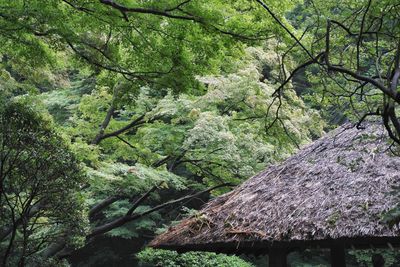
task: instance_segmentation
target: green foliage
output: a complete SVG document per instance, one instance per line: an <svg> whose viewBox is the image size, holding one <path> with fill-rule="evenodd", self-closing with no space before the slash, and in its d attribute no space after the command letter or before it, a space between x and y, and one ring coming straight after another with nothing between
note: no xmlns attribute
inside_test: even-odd
<svg viewBox="0 0 400 267"><path fill-rule="evenodd" d="M116 194L127 197L138 196L153 186L158 186L160 191L166 190L173 191L181 191L187 189L188 181L182 177L173 174L164 170L158 170L138 164L134 166L130 166L119 163L107 164L96 170L92 169L88 169L88 174L91 186L89 191L85 194L87 203L90 207L111 195ZM158 223L162 221L160 213L155 212L147 216L129 223L110 232L108 234L112 236L118 236L129 239L129 238L136 237L141 233L145 231L155 231L157 227ZM105 218L96 221L97 225L124 215L133 204L126 199L114 203L104 212ZM147 204L137 206L136 213L144 212L150 208ZM150 196L149 200L151 203L160 201L160 195L155 193Z"/></svg>
<svg viewBox="0 0 400 267"><path fill-rule="evenodd" d="M224 76L211 76L198 79L208 86L208 92L200 97L184 94L175 97L171 92L159 99L152 97L147 88L142 88L137 97L132 97L130 104L116 104L115 116L110 122L105 133L112 132L122 128L140 116L145 116L140 124L120 136L125 142L115 138L109 138L101 141L98 157L87 151L88 161L96 166L99 157L106 157L111 160L129 163L133 161L149 166L165 158L170 158L165 162L167 169L178 174L183 171L188 178L199 176L207 184L214 184L223 180L237 183L261 170L268 163L287 157L300 145L321 134L324 125L317 112L306 108L293 91L288 90L280 104L271 97L276 84L268 81L260 81L262 65L278 66L273 56L260 49L249 49L247 59L236 67L237 72ZM71 126L66 129L79 145L83 149L98 133L98 127L104 119L113 97L106 88L100 88L89 95L84 95L70 120ZM281 119L274 123L274 115L278 112ZM279 146L281 153L275 153Z"/></svg>
<svg viewBox="0 0 400 267"><path fill-rule="evenodd" d="M141 266L152 266L175 267L183 267L187 266L200 267L212 267L216 266L227 267L250 267L254 265L245 261L238 257L234 256L229 256L222 254L218 254L207 252L191 252L180 254L174 251L149 249L145 249L137 255L142 264Z"/></svg>
<svg viewBox="0 0 400 267"><path fill-rule="evenodd" d="M76 153L79 160L85 163L89 187L83 191L85 202L90 208L110 196L117 195L122 197L91 219L92 229L125 215L132 205L131 198L137 198L153 186L162 185L142 204L137 207L136 213L148 210L151 206L165 200L165 191L170 192L166 199L176 198L188 190L197 190L223 182L239 183L261 170L267 165L290 155L297 147L320 135L324 124L316 111L308 109L292 89L285 92L281 105L270 97L278 83L279 68L276 54L261 48L248 48L244 59L231 66L232 72L224 75L197 77L197 79L208 91L201 95L185 94L176 94L171 90L166 89L165 93L155 96L153 88L143 87L132 92L129 83L121 82L115 85L105 85L101 73L95 82L96 86L78 74L69 78L69 86L42 94L45 104L57 122L65 137L70 140L70 148ZM161 210L107 232L110 237L137 238L145 233L154 232L162 225L167 225L178 216L176 210L171 217L165 217ZM112 107L113 111L109 122L104 130L104 135L123 128L142 116L138 123L115 137L106 138L98 144L93 143L107 114ZM271 67L269 80L261 74L266 65ZM278 112L281 120L273 124L274 117ZM223 190L213 193L220 194Z"/></svg>
<svg viewBox="0 0 400 267"><path fill-rule="evenodd" d="M39 182L46 197L46 205L37 220L41 225L27 238L50 237L39 248L40 252L64 233L71 232L67 247L74 249L85 242L85 235L90 231L126 215L132 204L153 186L158 186L135 210L133 214L140 214L159 204L214 185L227 182L238 184L273 163L289 156L300 146L321 135L325 125L318 112L308 107L299 96L290 82L278 99L272 95L285 76L285 68L294 65L292 58L282 66L278 53L282 42L288 48L292 42L255 1L239 0L184 1L172 0L155 1L115 0L113 6L104 1L69 0L29 1L1 1L2 7L1 21L0 107L17 96L30 95L16 98L26 103L18 107L18 113L25 116L11 116L7 120L10 135L22 136L32 147L14 174L20 178L9 184L7 197L26 199L32 186L28 186L21 195L10 187L23 183ZM143 263L165 266L252 266L239 258L209 253L190 253L182 255L166 251L146 250L139 255ZM180 208L167 211L161 210L113 229L105 234L115 238L143 238L180 217ZM285 18L286 12L300 1L282 0L269 3L279 18L292 30ZM115 201L89 217L88 211L109 197L117 197ZM41 259L39 253L33 253L31 258L41 265L62 264L53 259ZM34 170L35 163L40 164L40 179L21 179ZM99 250L92 263L105 262L106 257L119 258ZM26 240L19 228L15 236L17 241ZM14 258L19 258L19 247L15 245L12 252ZM29 109L28 105L36 106L42 115ZM1 215L0 228L4 228L7 223ZM53 178L55 172L66 174L58 178ZM210 194L217 195L228 189L222 189ZM264 42L273 35L277 40ZM12 212L9 208L5 213L9 218ZM29 247L39 243L30 240ZM118 5L124 6L126 11L118 9ZM311 99L306 101L318 107ZM1 248L8 245L3 242Z"/></svg>
<svg viewBox="0 0 400 267"><path fill-rule="evenodd" d="M356 266L368 266L368 267L372 266L372 255L377 254L378 254L382 255L385 261L385 265L383 266L397 266L399 263L399 258L400 254L397 251L388 249L371 249L367 250L350 250L349 253L354 259L356 263Z"/></svg>
<svg viewBox="0 0 400 267"><path fill-rule="evenodd" d="M163 188L170 188L178 190L183 190L187 188L188 181L184 178L164 170L159 170L138 164L131 166L120 163L108 163L110 164L105 164L101 167L97 169L88 169L88 174L91 180L92 189L93 193L97 189L103 188L105 196L113 192L111 191L129 194L133 194L142 192L154 185L157 185L163 183Z"/></svg>
<svg viewBox="0 0 400 267"><path fill-rule="evenodd" d="M4 256L3 265L8 260L10 265L26 260L40 250L44 248L59 237L68 233L66 240L72 247L80 246L87 222L84 205L83 195L79 193L79 188L86 180L79 163L69 149L65 142L54 129L52 123L37 111L29 107L30 102L21 101L12 101L4 107L0 114L0 175L1 179L0 196L0 211L2 215L0 221L0 242L0 254Z"/></svg>
<svg viewBox="0 0 400 267"><path fill-rule="evenodd" d="M2 45L1 54L7 56L9 62L24 78L28 77L32 80L52 80L50 69L64 68L73 65L82 69L90 66L107 85L112 85L124 77L132 81L131 88L150 83L156 88L171 88L176 92L197 90L202 88L194 77L208 73L217 73L233 59L240 56L243 45L238 40L250 42L267 38L273 32L279 33L280 29L273 25L256 3L249 1L188 1L181 5L181 1L174 0L152 1L116 1L117 5L144 10L146 12L123 12L101 1L72 0L68 1L49 0L45 2L37 0L26 3L22 0L2 1L3 15L0 23L4 33L0 38ZM278 1L274 6L278 13L293 5L293 1ZM41 76L38 70L43 70ZM62 60L67 57L67 61Z"/></svg>
<svg viewBox="0 0 400 267"><path fill-rule="evenodd" d="M49 111L52 115L55 121L60 124L68 124L68 120L72 115L73 111L76 107L80 101L83 94L91 92L94 88L94 84L91 78L87 78L81 75L68 75L65 79L65 84L61 87L51 91L43 93L40 96ZM55 83L54 86L58 86Z"/></svg>

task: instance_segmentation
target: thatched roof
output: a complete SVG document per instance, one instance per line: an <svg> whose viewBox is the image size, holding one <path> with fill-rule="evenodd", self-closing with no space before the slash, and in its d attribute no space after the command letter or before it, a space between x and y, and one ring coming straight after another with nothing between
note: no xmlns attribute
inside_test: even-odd
<svg viewBox="0 0 400 267"><path fill-rule="evenodd" d="M200 215L186 219L152 241L149 246L181 250L209 250L230 252L242 248L264 249L274 243L285 246L298 243L324 245L335 239L351 241L347 245L398 241L398 228L389 228L382 220L382 213L396 206L396 198L390 193L400 182L400 157L393 155L389 149L390 143L383 128L377 124L365 123L365 130L360 130L348 124L339 128L301 150L281 164L269 168L248 180L234 190L211 201L200 211Z"/></svg>

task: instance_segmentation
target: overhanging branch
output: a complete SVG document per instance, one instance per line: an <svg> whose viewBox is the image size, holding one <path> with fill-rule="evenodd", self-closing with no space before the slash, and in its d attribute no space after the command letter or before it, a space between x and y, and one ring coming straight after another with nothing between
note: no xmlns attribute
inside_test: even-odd
<svg viewBox="0 0 400 267"><path fill-rule="evenodd" d="M180 15L169 13L173 10L161 10L144 8L130 7L125 6L118 3L112 0L100 0L100 3L107 5L115 9L119 10L122 14L131 13L148 14L165 17L176 19L194 21L199 22L203 21L201 19L194 16L184 15Z"/></svg>
<svg viewBox="0 0 400 267"><path fill-rule="evenodd" d="M225 184L220 184L209 188L194 194L182 197L181 198L169 201L154 207L148 210L138 214L133 214L133 210L131 213L117 219L113 221L97 227L93 229L91 233L86 236L89 238L108 232L129 222L140 218L144 216L164 208L175 204L183 202L186 200L192 199L200 196L213 190L224 187L231 186L233 185L229 183L223 183ZM145 199L141 200L141 202Z"/></svg>

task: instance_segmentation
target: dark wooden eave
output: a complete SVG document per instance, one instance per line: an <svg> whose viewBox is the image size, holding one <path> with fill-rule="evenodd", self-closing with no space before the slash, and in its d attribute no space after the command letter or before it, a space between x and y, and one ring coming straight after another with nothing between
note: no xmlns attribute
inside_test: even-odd
<svg viewBox="0 0 400 267"><path fill-rule="evenodd" d="M364 249L377 248L400 247L400 236L398 237L369 237L347 238L316 240L294 240L286 242L287 241L249 241L225 243L219 242L213 243L178 245L163 245L157 246L157 248L164 249L175 250L180 253L191 251L206 251L219 253L234 254L238 255L243 254L248 254L259 255L268 254L271 248L277 248L284 249L288 252L292 251L308 249L330 249L335 244L340 243L347 249Z"/></svg>

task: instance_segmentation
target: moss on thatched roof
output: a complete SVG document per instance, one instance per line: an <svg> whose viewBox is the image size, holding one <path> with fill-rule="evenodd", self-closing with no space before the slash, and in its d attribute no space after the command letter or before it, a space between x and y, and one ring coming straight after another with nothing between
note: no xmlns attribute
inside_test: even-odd
<svg viewBox="0 0 400 267"><path fill-rule="evenodd" d="M398 228L389 228L382 220L382 213L396 206L395 197L391 193L393 187L400 184L400 157L392 155L389 149L390 142L387 138L385 130L377 124L365 123L365 129L360 130L348 124L339 128L304 148L281 164L269 168L248 180L234 190L211 201L200 211L200 215L186 219L152 241L150 246L177 249L221 250L220 248L228 247L232 248L251 245L304 241L320 241L338 239L347 239L356 240L398 237Z"/></svg>

